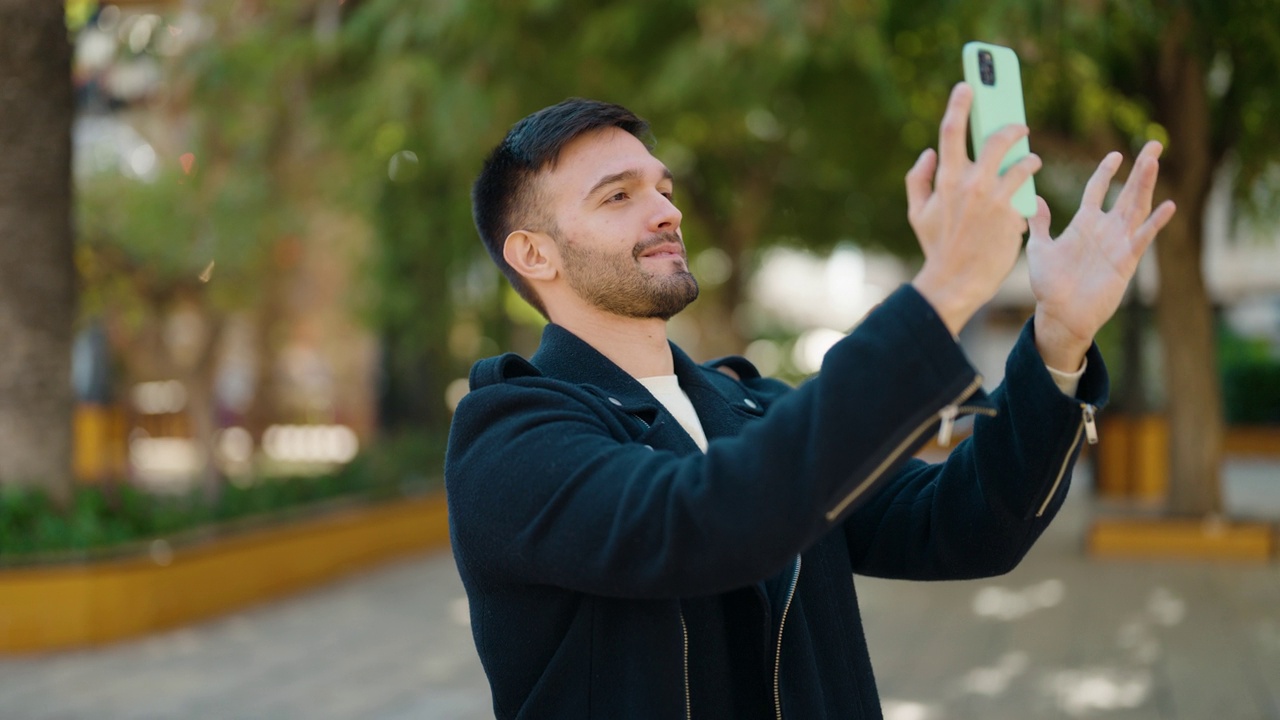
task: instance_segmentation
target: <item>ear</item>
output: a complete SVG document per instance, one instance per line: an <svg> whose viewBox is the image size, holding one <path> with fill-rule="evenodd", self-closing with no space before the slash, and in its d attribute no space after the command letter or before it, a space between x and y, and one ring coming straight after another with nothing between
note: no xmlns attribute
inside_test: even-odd
<svg viewBox="0 0 1280 720"><path fill-rule="evenodd" d="M547 234L525 230L517 230L508 235L504 243L503 256L507 263L522 276L528 279L545 281L553 279L558 271L559 260L554 241Z"/></svg>

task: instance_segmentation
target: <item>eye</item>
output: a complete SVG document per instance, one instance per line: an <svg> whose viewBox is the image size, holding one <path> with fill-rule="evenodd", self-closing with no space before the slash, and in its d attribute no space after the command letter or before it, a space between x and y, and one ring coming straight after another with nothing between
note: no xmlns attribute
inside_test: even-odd
<svg viewBox="0 0 1280 720"><path fill-rule="evenodd" d="M670 189L666 191L662 191L661 194L671 202L674 198L674 193Z"/></svg>
<svg viewBox="0 0 1280 720"><path fill-rule="evenodd" d="M625 191L620 191L608 197L606 201L610 203L619 202L626 200L629 197Z"/></svg>

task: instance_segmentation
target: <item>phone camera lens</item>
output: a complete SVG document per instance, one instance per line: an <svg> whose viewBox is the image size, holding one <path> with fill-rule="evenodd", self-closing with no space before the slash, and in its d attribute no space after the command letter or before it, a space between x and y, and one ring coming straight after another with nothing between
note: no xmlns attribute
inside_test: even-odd
<svg viewBox="0 0 1280 720"><path fill-rule="evenodd" d="M983 50L978 52L978 60L980 79L984 85L995 86L995 78L994 61L992 55L989 51Z"/></svg>

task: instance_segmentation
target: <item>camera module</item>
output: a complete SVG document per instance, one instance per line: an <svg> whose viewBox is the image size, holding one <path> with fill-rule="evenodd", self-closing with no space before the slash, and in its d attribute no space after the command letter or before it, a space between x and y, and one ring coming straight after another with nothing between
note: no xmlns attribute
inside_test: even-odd
<svg viewBox="0 0 1280 720"><path fill-rule="evenodd" d="M995 86L995 73L993 56L989 51L981 50L978 54L978 62L980 78L984 85L991 86Z"/></svg>

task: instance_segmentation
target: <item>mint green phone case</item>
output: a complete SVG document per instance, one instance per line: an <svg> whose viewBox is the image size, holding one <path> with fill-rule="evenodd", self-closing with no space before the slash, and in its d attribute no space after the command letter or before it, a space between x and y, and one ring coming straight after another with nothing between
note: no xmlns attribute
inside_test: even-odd
<svg viewBox="0 0 1280 720"><path fill-rule="evenodd" d="M970 124L975 156L979 155L986 140L990 135L1009 124L1026 124L1019 60L1013 49L979 42L969 42L963 48L962 56L965 80L973 88L974 96L970 120ZM1023 216L1029 218L1035 215L1037 206L1033 179L1029 178L1016 192L1012 199L1013 206ZM1030 153L1028 140L1024 138L1017 142L1002 160L1000 170L1002 174L1011 166ZM985 74L980 66L979 54L984 51L990 53L991 63L984 63L988 70Z"/></svg>

